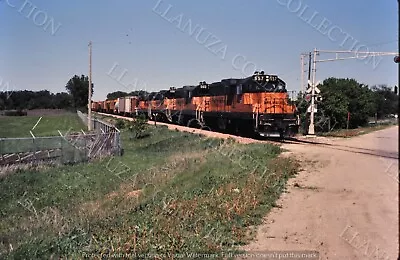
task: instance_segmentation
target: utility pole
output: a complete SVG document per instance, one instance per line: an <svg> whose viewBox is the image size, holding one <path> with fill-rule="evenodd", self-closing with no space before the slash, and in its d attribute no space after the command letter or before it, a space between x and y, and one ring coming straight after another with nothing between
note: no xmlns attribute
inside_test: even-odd
<svg viewBox="0 0 400 260"><path fill-rule="evenodd" d="M400 53L400 0L398 0L398 53ZM400 88L400 63L398 63L398 88ZM398 189L400 189L400 183L398 180ZM399 116L397 119L399 124ZM400 251L398 251L398 256L400 253ZM399 235L400 234L400 230L399 233L396 235ZM399 205L400 207L400 204Z"/></svg>
<svg viewBox="0 0 400 260"><path fill-rule="evenodd" d="M307 90L307 86L305 89L304 84L304 82L305 74L303 73L307 72L307 68L306 70L305 66L307 63L306 59L304 58L306 57L310 54L306 53L302 53L300 57L301 67L301 86L300 91L301 89L303 96L305 93L306 88Z"/></svg>
<svg viewBox="0 0 400 260"><path fill-rule="evenodd" d="M309 61L308 65L309 63L308 74L308 80L311 80L311 68L312 58L312 54L313 53L309 52Z"/></svg>
<svg viewBox="0 0 400 260"><path fill-rule="evenodd" d="M305 55L301 54L301 61L300 59L301 65L301 88L300 88L302 92L303 94L304 92L304 88L303 90L304 86L304 56Z"/></svg>
<svg viewBox="0 0 400 260"><path fill-rule="evenodd" d="M92 42L90 41L88 45L89 47L89 81L88 100L88 131L90 131L92 130L91 113L91 103L92 89L91 91L92 85Z"/></svg>
<svg viewBox="0 0 400 260"><path fill-rule="evenodd" d="M309 135L313 135L315 134L314 123L314 113L315 99L315 95L316 77L316 60L317 50L315 47L313 55L313 68L312 72L313 72L312 78L311 95L311 104L310 123L308 133ZM311 66L311 65L312 64L308 65Z"/></svg>

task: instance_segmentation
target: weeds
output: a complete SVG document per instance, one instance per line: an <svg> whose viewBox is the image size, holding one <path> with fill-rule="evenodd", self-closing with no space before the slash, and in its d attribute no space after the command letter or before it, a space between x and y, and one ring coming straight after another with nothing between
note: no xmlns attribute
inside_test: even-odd
<svg viewBox="0 0 400 260"><path fill-rule="evenodd" d="M124 156L104 159L94 163L48 169L28 170L0 179L0 214L3 220L0 225L0 256L11 258L54 258L58 257L81 258L85 255L116 254L148 254L170 256L178 254L231 252L251 239L247 229L261 223L263 216L275 205L275 201L284 190L287 179L295 174L298 165L288 159L278 158L279 148L265 144L240 145L231 140L206 139L199 136L149 126L148 131L152 137L132 140L127 133L123 133Z"/></svg>
<svg viewBox="0 0 400 260"><path fill-rule="evenodd" d="M148 134L146 134L146 130L148 129L147 119L142 115L141 116L134 118L134 120L130 122L129 129L129 131L134 135L131 137L137 139L142 138L148 136Z"/></svg>
<svg viewBox="0 0 400 260"><path fill-rule="evenodd" d="M303 186L299 184L296 182L295 184L294 182L294 187L301 189L308 190L313 190L317 191L321 189L320 188L315 186Z"/></svg>
<svg viewBox="0 0 400 260"><path fill-rule="evenodd" d="M115 123L115 127L119 129L120 130L124 129L126 125L125 122L125 120L121 119L118 118Z"/></svg>

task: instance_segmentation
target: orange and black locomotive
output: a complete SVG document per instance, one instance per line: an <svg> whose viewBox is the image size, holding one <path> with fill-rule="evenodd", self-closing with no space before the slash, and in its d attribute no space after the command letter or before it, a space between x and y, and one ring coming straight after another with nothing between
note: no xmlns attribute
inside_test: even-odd
<svg viewBox="0 0 400 260"><path fill-rule="evenodd" d="M145 96L136 96L122 97L115 100L100 101L92 104L91 110L128 116L135 116L144 115L150 119L189 126L198 127L235 133L257 134L268 137L290 137L298 132L299 120L296 107L289 99L285 82L276 75L268 75L261 71L249 77L240 79L224 79L219 82L208 84L204 81L194 86L184 86L180 88L172 87L168 90L163 90L159 92L153 92Z"/></svg>

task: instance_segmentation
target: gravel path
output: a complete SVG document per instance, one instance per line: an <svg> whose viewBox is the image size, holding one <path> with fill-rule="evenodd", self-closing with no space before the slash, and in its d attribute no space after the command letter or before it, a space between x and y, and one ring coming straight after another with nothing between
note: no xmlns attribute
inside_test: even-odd
<svg viewBox="0 0 400 260"><path fill-rule="evenodd" d="M283 208L275 208L265 217L264 224L258 228L256 240L243 248L247 251L286 250L316 250L320 252L320 259L398 259L399 234L398 181L399 172L398 155L398 125L387 129L349 139L331 140L330 145L286 144L282 146L290 151L286 156L295 156L301 160L304 170L295 178L289 181L288 193L284 193L278 202Z"/></svg>

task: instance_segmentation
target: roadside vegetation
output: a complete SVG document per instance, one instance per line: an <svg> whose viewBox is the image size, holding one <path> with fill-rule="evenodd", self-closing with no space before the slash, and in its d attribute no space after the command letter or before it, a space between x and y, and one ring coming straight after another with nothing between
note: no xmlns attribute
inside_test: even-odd
<svg viewBox="0 0 400 260"><path fill-rule="evenodd" d="M255 144L245 145L236 143L232 140L223 140L207 138L197 135L169 130L161 126L149 126L146 132L148 137L132 139L129 130L122 133L124 152L123 156L103 159L92 163L38 170L25 170L3 177L0 182L0 258L16 259L57 258L64 255L73 259L87 256L101 258L101 253L107 254L130 253L132 257L142 253L158 255L160 259L170 258L176 254L187 257L189 253L217 253L230 251L248 242L253 236L248 232L250 227L261 223L263 217L271 209L284 189L286 181L296 173L297 164L287 158L279 158L280 148L269 144Z"/></svg>
<svg viewBox="0 0 400 260"><path fill-rule="evenodd" d="M348 128L353 129L357 132L357 128L369 126L371 122L385 120L389 117L394 117L399 111L399 95L392 88L385 85L368 86L360 83L354 79L332 78L325 79L322 85L318 86L321 92L322 101L316 103L317 107L317 111L314 122L316 133L323 133L335 131ZM306 109L310 106L310 102L306 100L307 95L300 93L296 102L299 111L301 116L302 128L301 132L305 134L308 130L310 112L309 114Z"/></svg>
<svg viewBox="0 0 400 260"><path fill-rule="evenodd" d="M361 135L370 133L376 131L382 130L389 127L396 125L398 125L398 121L397 120L394 120L379 124L373 124L369 126L356 128L357 129L343 129L335 130L330 132L320 133L321 136L339 137L348 138Z"/></svg>

